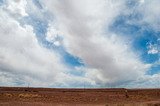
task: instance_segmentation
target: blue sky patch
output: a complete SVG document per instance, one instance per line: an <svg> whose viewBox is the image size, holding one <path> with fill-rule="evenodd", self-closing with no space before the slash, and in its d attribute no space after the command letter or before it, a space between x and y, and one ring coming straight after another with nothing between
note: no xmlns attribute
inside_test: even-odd
<svg viewBox="0 0 160 106"><path fill-rule="evenodd" d="M2 0L0 0L0 6L5 2Z"/></svg>
<svg viewBox="0 0 160 106"><path fill-rule="evenodd" d="M81 59L68 53L65 49L64 47L60 46L56 46L52 43L54 42L50 42L46 40L46 35L48 26L48 22L50 21L48 17L46 15L46 19L45 17L44 20L39 19L39 18L34 15L30 14L29 16L25 17L21 20L20 20L22 24L28 24L32 26L33 26L34 31L38 40L41 45L49 49L51 49L55 51L61 55L62 57L63 62L67 65L72 66L70 67L81 66L85 65L81 62ZM40 6L40 3L36 0L34 0L35 4ZM57 37L56 40L63 40L63 38L59 37Z"/></svg>
<svg viewBox="0 0 160 106"><path fill-rule="evenodd" d="M128 37L131 41L133 43L131 43L134 50L139 52L141 56L141 59L146 63L152 63L156 62L159 58L158 54L148 54L148 44L151 43L155 44L159 43L157 41L159 34L159 32L155 32L149 25L145 24L142 25L138 24L138 22L140 19L141 15L137 15L133 14L135 15L123 16L118 16L114 22L110 27L110 31L111 31L119 35L119 36L123 36ZM129 23L131 22L136 22L134 23Z"/></svg>
<svg viewBox="0 0 160 106"><path fill-rule="evenodd" d="M160 72L160 64L156 65L153 65L149 71L146 73L150 75L159 74Z"/></svg>
<svg viewBox="0 0 160 106"><path fill-rule="evenodd" d="M39 0L33 0L33 2L35 5L36 6L40 9L43 9L43 7Z"/></svg>

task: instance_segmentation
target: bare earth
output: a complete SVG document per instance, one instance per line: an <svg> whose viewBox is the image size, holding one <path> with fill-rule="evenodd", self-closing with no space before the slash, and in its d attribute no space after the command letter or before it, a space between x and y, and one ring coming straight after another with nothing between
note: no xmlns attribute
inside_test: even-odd
<svg viewBox="0 0 160 106"><path fill-rule="evenodd" d="M0 87L0 106L160 106L160 89L126 89L122 88L92 89L66 89L46 88L30 88L10 87Z"/></svg>

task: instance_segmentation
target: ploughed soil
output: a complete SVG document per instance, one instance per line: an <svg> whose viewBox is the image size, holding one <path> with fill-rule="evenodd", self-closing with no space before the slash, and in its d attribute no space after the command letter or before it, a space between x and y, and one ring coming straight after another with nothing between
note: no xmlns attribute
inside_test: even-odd
<svg viewBox="0 0 160 106"><path fill-rule="evenodd" d="M160 106L160 89L132 89L116 88L96 89L73 89L49 88L37 88L17 87L0 87L0 106Z"/></svg>

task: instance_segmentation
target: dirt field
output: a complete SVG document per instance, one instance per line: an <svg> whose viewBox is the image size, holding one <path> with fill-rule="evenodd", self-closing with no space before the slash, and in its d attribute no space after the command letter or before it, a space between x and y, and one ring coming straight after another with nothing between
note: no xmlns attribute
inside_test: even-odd
<svg viewBox="0 0 160 106"><path fill-rule="evenodd" d="M6 87L0 87L0 106L50 106L160 106L160 89L125 89L121 88L115 89L68 89L40 88L32 88Z"/></svg>

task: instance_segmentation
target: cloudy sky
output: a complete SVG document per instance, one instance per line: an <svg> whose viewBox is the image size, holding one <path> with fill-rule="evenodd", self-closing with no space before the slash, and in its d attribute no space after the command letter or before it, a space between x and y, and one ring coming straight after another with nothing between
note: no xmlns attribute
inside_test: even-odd
<svg viewBox="0 0 160 106"><path fill-rule="evenodd" d="M150 87L160 87L160 16L160 0L0 0L0 86L28 86L39 87L85 87L121 87L133 88Z"/></svg>

